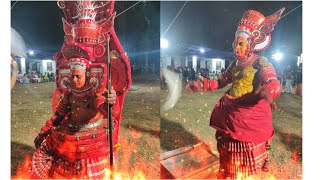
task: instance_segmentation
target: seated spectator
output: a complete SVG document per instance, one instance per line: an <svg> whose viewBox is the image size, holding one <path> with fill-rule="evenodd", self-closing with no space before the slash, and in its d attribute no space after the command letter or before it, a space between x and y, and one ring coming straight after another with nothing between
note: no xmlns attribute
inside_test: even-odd
<svg viewBox="0 0 320 180"><path fill-rule="evenodd" d="M39 83L43 81L41 77L40 78L36 72L34 75L34 77L37 83Z"/></svg>
<svg viewBox="0 0 320 180"><path fill-rule="evenodd" d="M48 73L49 81L52 82L50 81L55 81L55 76L54 72L49 73L51 74Z"/></svg>
<svg viewBox="0 0 320 180"><path fill-rule="evenodd" d="M49 76L48 78L49 75L46 71L43 78L44 80L44 82L49 82Z"/></svg>
<svg viewBox="0 0 320 180"><path fill-rule="evenodd" d="M23 77L21 78L22 82L23 83L27 84L30 83L30 79L28 77L26 73L25 73Z"/></svg>
<svg viewBox="0 0 320 180"><path fill-rule="evenodd" d="M21 72L18 72L17 76L17 80L16 81L20 83L22 83L22 78L23 76Z"/></svg>
<svg viewBox="0 0 320 180"><path fill-rule="evenodd" d="M36 79L33 73L32 73L27 77L30 79L30 83L36 83Z"/></svg>

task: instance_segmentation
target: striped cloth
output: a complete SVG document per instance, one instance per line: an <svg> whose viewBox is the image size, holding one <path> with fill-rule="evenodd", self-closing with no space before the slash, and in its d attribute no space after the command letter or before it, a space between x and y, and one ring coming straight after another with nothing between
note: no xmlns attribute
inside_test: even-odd
<svg viewBox="0 0 320 180"><path fill-rule="evenodd" d="M76 179L82 179L86 178L93 179L101 179L105 178L106 174L106 167L107 169L109 164L108 162L109 156L99 157L94 157L79 159L73 162L68 161L58 156L50 150L46 143L43 143L40 148L37 149L33 155L30 170L32 180L33 179L46 179L50 178L59 179L71 178Z"/></svg>
<svg viewBox="0 0 320 180"><path fill-rule="evenodd" d="M60 159L56 162L52 169L52 177L55 178L62 179L66 178L81 179L102 179L106 177L106 170L108 163L108 158L106 157L98 157L96 158L89 158L80 160L73 163L69 163L68 161L64 161Z"/></svg>
<svg viewBox="0 0 320 180"><path fill-rule="evenodd" d="M50 170L52 166L53 154L48 147L45 141L34 153L32 157L32 161L31 164L29 171L32 179L47 179L49 178Z"/></svg>
<svg viewBox="0 0 320 180"><path fill-rule="evenodd" d="M105 131L105 127L95 127L90 129L95 129L94 133L90 132L87 133L83 132L79 132L72 134L68 134L57 131L53 131L41 145L34 153L32 159L30 171L33 179L43 179L54 178L63 179L67 178L78 179L82 179L86 178L93 179L104 179L106 172L106 168L108 168L109 150L108 138Z"/></svg>
<svg viewBox="0 0 320 180"><path fill-rule="evenodd" d="M250 142L241 142L236 140L224 138L218 134L217 143L217 147L220 154L220 171L223 172L225 177L229 177L233 179L239 179L247 177L254 174L259 171L263 167L264 163L268 158L268 152L266 151L267 143L265 142L257 144Z"/></svg>

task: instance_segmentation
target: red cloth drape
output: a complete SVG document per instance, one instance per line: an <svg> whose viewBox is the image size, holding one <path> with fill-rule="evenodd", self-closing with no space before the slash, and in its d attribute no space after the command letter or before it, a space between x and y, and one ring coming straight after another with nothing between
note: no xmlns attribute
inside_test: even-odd
<svg viewBox="0 0 320 180"><path fill-rule="evenodd" d="M209 89L210 91L214 91L214 90L218 89L218 81L216 80L211 79L209 82Z"/></svg>
<svg viewBox="0 0 320 180"><path fill-rule="evenodd" d="M204 91L208 91L209 89L208 81L207 78L203 78L203 87Z"/></svg>
<svg viewBox="0 0 320 180"><path fill-rule="evenodd" d="M252 142L257 143L266 142L272 135L274 130L272 126L272 114L270 104L264 99L262 99L252 93L243 96L239 98L233 99L229 99L226 95L221 98L216 104L211 115L210 126L229 135L234 139L244 142Z"/></svg>
<svg viewBox="0 0 320 180"><path fill-rule="evenodd" d="M201 93L202 90L201 81L199 80L197 80L198 85L198 89Z"/></svg>

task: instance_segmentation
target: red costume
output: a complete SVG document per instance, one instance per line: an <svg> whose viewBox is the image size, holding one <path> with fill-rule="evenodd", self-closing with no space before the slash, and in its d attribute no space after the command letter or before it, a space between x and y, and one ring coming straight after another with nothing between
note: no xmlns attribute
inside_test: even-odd
<svg viewBox="0 0 320 180"><path fill-rule="evenodd" d="M198 79L197 82L198 90L201 91L202 91L202 84L201 80Z"/></svg>
<svg viewBox="0 0 320 180"><path fill-rule="evenodd" d="M227 84L232 83L231 87L220 100L216 104L211 115L210 126L216 129L217 147L220 154L220 175L224 178L228 177L233 178L245 177L253 174L261 168L267 171L268 154L266 150L270 147L270 142L274 132L272 125L272 116L271 107L275 106L274 101L281 93L281 87L274 69L272 65L265 57L260 57L254 53L266 50L271 41L271 34L277 21L279 20L284 8L269 17L264 17L261 13L251 10L245 12L240 22L237 30L235 34L235 40L233 46L236 60L231 63L227 69L222 75L219 84L219 88L225 87Z"/></svg>
<svg viewBox="0 0 320 180"><path fill-rule="evenodd" d="M210 79L209 84L209 90L212 91L216 91L214 90L218 89L218 81L213 79Z"/></svg>
<svg viewBox="0 0 320 180"><path fill-rule="evenodd" d="M203 78L203 87L204 91L208 91L209 89L208 79L207 78Z"/></svg>
<svg viewBox="0 0 320 180"><path fill-rule="evenodd" d="M110 146L108 132L111 128L113 136L113 149L115 150L119 147L118 140L118 135L120 126L123 103L125 94L129 90L131 83L130 63L121 46L113 28L115 13L113 13L114 1L99 1L95 2L91 1L58 1L58 5L63 11L65 16L62 20L64 25L65 41L61 50L54 57L57 63L56 79L57 87L53 99L52 107L54 114L51 119L47 120L41 131L35 141L37 149L33 156L30 170L33 178L85 178L100 179L105 176L105 168L108 164ZM108 127L108 92L116 94L116 101L113 102L112 111L113 127ZM107 78L108 73L107 64L108 44L109 44L111 63L111 83L114 90L107 90Z"/></svg>

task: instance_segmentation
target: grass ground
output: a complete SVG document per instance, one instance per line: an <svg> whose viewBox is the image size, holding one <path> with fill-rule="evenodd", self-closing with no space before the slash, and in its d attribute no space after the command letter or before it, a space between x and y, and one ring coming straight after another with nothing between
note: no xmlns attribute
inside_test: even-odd
<svg viewBox="0 0 320 180"><path fill-rule="evenodd" d="M121 170L133 174L136 169L140 169L145 175L147 179L158 179L160 170L159 159L160 153L202 142L206 144L214 154L218 155L217 151L215 147L216 143L214 137L215 130L209 126L209 120L212 109L214 105L220 98L226 89L218 90L214 92L192 93L183 92L182 96L174 108L166 112L160 112L160 104L162 104L167 94L166 90L160 90L158 82L153 80L145 81L144 78L134 78L133 86L136 91L129 91L126 97L124 106L119 139L121 147L118 152L117 161ZM51 117L51 101L53 92L55 88L55 83L41 83L37 84L16 84L11 95L11 152L12 176L16 173L17 165L22 162L27 154L31 155L34 150L33 141L45 120ZM255 178L267 178L272 176L277 179L302 179L302 96L283 94L277 99L278 109L273 114L273 124L276 131L273 141L270 160L270 174L260 173Z"/></svg>
<svg viewBox="0 0 320 180"><path fill-rule="evenodd" d="M181 97L173 109L165 112L161 112L161 126L160 137L161 153L183 147L196 144L201 142L207 145L213 154L218 155L216 147L216 142L214 137L215 133L215 129L209 127L209 121L212 110L215 104L222 96L228 87L223 89L212 92L207 92L189 93L184 90ZM272 147L269 164L270 173L261 173L251 178L265 179L265 178L288 179L302 179L302 97L295 95L283 93L277 100L278 109L273 112L273 125L275 129L275 135L272 142ZM161 105L163 104L167 95L167 90L161 90Z"/></svg>
<svg viewBox="0 0 320 180"><path fill-rule="evenodd" d="M120 149L117 152L117 160L116 158L117 169L122 172L127 172L130 176L139 171L143 173L147 179L155 179L159 177L160 167L159 163L160 151L159 133L160 129L159 95L160 91L159 85L156 76L145 78L149 81L137 78L133 78L133 84L135 91L129 91L126 96L123 110L121 126L119 136ZM46 119L51 118L51 104L52 96L56 86L55 83L38 83L34 84L16 84L11 95L11 174L15 176L18 164L23 162L26 155L31 155L35 149L33 141Z"/></svg>

